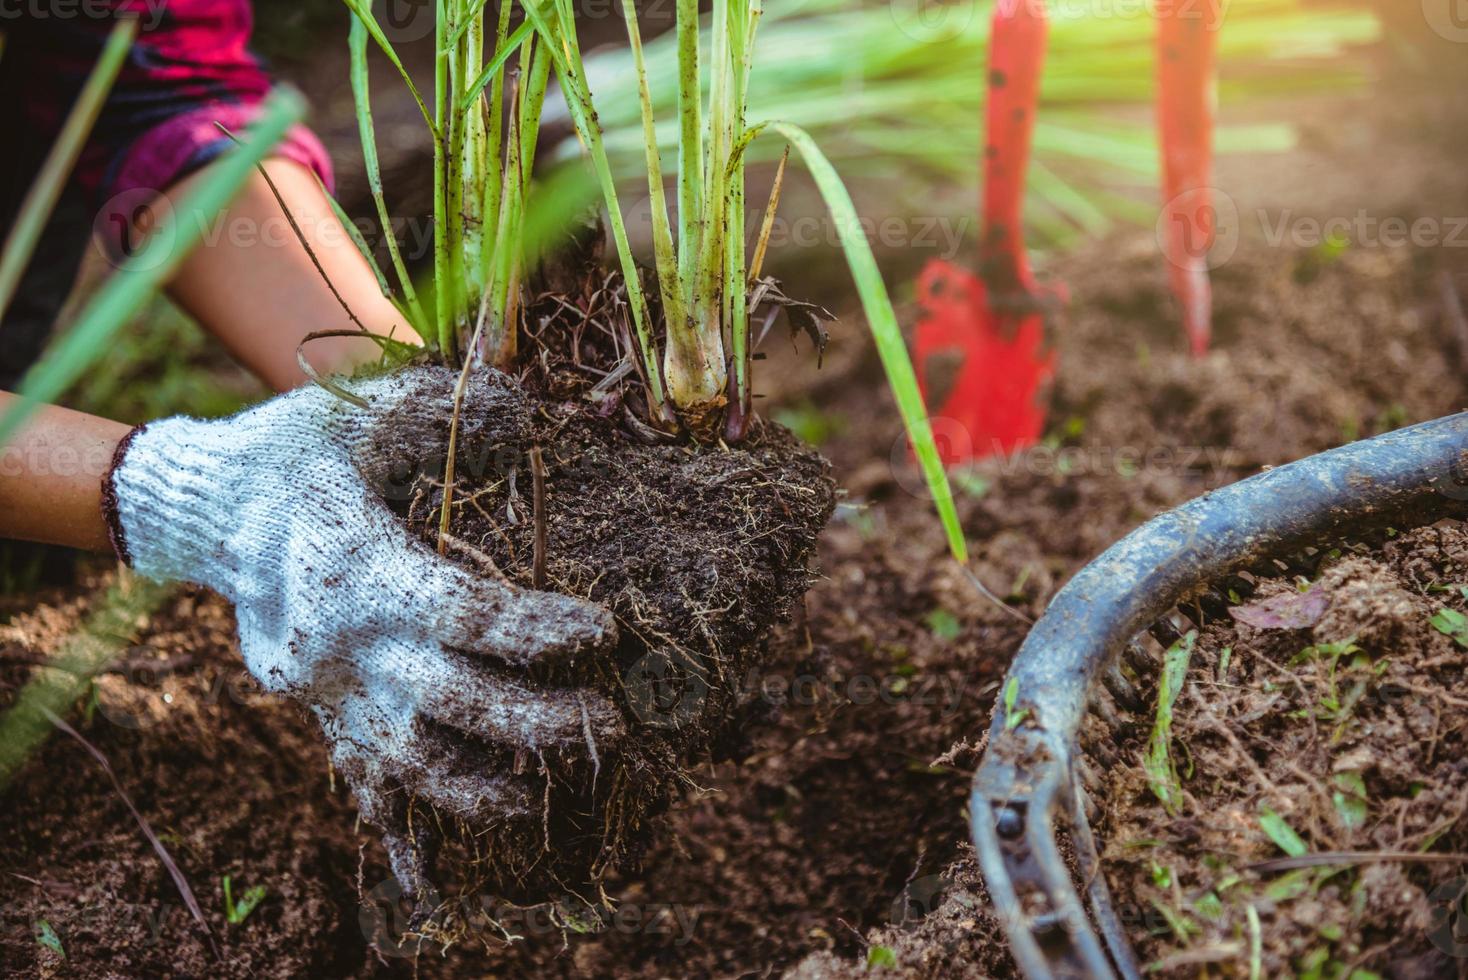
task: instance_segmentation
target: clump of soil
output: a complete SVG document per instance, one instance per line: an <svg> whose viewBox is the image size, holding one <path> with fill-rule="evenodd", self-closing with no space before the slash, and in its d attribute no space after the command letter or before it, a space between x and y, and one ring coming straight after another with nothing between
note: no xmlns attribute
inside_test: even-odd
<svg viewBox="0 0 1468 980"><path fill-rule="evenodd" d="M1443 977L1463 974L1462 898L1468 886L1468 862L1434 856L1468 851L1468 572L1468 526L1445 522L1334 552L1309 579L1280 576L1261 580L1254 595L1182 642L1192 651L1167 742L1180 793L1171 811L1159 802L1167 768L1144 765L1155 722L1150 714L1126 715L1114 729L1092 716L1084 741L1102 811L1094 827L1104 843L1102 864L1140 957L1162 975Z"/></svg>
<svg viewBox="0 0 1468 980"><path fill-rule="evenodd" d="M610 869L638 864L658 816L674 797L695 786L690 770L696 764L737 754L751 696L744 680L766 661L770 628L788 616L811 584L810 557L834 505L835 489L826 461L777 424L757 421L744 443L711 447L653 437L612 399L589 400L589 386L574 375L549 386L533 374L525 386L495 372L471 384L463 406L448 555L479 574L498 576L522 588L543 588L594 601L615 613L621 640L610 656L576 664L552 680L559 685L592 687L622 709L628 735L616 745L598 745L589 734L580 750L537 759L523 749L506 762L531 783L530 799L544 801L531 813L504 814L494 825L453 828L472 890L532 903L576 895L595 904L599 883ZM443 474L424 471L397 506L408 527L431 543L439 540ZM543 569L537 573L537 551L543 547Z"/></svg>

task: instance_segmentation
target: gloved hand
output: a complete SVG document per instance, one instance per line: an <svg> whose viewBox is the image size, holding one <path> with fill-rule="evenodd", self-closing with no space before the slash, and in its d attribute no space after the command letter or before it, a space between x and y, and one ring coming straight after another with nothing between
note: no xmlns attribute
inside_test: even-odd
<svg viewBox="0 0 1468 980"><path fill-rule="evenodd" d="M531 676L568 676L576 659L592 656L615 641L615 625L607 611L563 595L530 592L468 573L412 538L382 500L405 493L419 465L438 466L446 450L456 374L442 368L416 368L346 387L369 402L365 410L311 385L219 422L175 417L135 430L119 448L104 494L117 553L145 577L207 585L235 603L244 664L267 689L293 696L315 709L338 767L354 790L364 819L383 830L394 872L408 893L422 895L431 853L406 825L410 799L418 797L479 827L538 811L538 794L509 768L515 753L614 744L624 731L619 711L600 693L533 682ZM500 376L472 383L465 402L494 408L461 426L459 445L481 462L506 442L520 442L530 417L512 382Z"/></svg>

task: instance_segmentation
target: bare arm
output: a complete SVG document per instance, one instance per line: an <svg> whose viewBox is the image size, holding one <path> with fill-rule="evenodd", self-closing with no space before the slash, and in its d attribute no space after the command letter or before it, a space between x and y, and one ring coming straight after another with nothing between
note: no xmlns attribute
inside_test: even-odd
<svg viewBox="0 0 1468 980"><path fill-rule="evenodd" d="M296 349L305 335L320 330L357 328L301 246L264 179L256 177L230 207L225 226L213 244L195 249L170 287L170 295L257 376L278 392L294 388L306 380L296 361ZM410 343L414 336L391 303L382 294L373 273L336 217L311 171L289 160L272 160L266 167L326 275L367 330ZM331 337L315 342L306 350L313 365L324 371L345 369L377 357L380 351L372 341ZM169 196L178 197L196 177L183 180Z"/></svg>
<svg viewBox="0 0 1468 980"><path fill-rule="evenodd" d="M109 550L108 535L101 509L101 484L117 445L130 429L125 425L50 405L41 409L9 444L0 449L0 536L100 551ZM0 414L19 398L0 391Z"/></svg>
<svg viewBox="0 0 1468 980"><path fill-rule="evenodd" d="M256 176L229 210L225 232L190 255L169 287L171 295L255 374L278 392L294 387L306 380L296 362L296 349L304 335L322 329L355 328L293 234L265 180ZM101 508L101 485L118 443L129 431L126 425L49 406L35 415L8 446L0 447L0 536L106 551L110 546ZM338 221L311 173L299 164L277 159L266 165L327 275L368 330L411 340L395 308L381 294L375 277ZM308 348L312 363L322 371L343 370L378 356L378 348L371 341L341 338L322 340ZM0 392L0 414L15 400L15 396ZM173 190L186 191L191 177Z"/></svg>

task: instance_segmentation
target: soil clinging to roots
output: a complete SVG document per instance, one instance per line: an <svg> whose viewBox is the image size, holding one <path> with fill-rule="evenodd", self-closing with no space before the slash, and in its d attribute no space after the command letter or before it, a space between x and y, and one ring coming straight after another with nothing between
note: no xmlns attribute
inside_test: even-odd
<svg viewBox="0 0 1468 980"><path fill-rule="evenodd" d="M577 676L535 679L599 690L621 707L629 735L618 745L598 745L590 735L578 751L549 758L521 751L503 762L535 783L543 804L537 814L509 816L494 827L459 827L449 834L464 886L531 903L574 897L599 906L599 883L610 870L638 865L658 817L683 790L694 788L690 769L706 760L738 757L749 710L747 675L762 664L769 631L794 610L811 583L810 559L818 536L834 508L835 488L826 461L777 424L759 421L739 447L710 447L653 438L620 409L620 397L598 403L561 388L556 395L537 395L538 376L523 387L505 375L492 374L493 397L465 398L456 473L446 554L476 572L591 600L612 610L620 627L620 643L608 658L575 667ZM420 476L398 509L412 530L437 544L445 481L433 472Z"/></svg>

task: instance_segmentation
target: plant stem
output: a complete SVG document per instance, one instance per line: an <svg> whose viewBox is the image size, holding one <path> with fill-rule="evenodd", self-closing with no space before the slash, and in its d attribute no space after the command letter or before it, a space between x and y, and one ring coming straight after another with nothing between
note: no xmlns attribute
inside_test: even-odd
<svg viewBox="0 0 1468 980"><path fill-rule="evenodd" d="M493 250L493 241L486 246L488 227L484 211L485 201L483 190L490 161L498 156L498 142L491 144L483 105L477 100L470 100L467 106L461 96L456 99L453 111L456 117L461 117L462 140L459 187L462 236L460 270L460 297L457 311L458 333L468 344L468 313L478 307L483 280L482 271L484 252ZM470 79L477 78L483 61L484 31L482 8L461 10L461 16L468 18L459 43L456 89L464 87Z"/></svg>
<svg viewBox="0 0 1468 980"><path fill-rule="evenodd" d="M402 258L393 223L386 204L370 102L370 85L367 62L367 30L360 20L354 18L349 32L350 75L369 191L374 201L391 260L410 313L412 326L427 343L435 339L419 300L416 290ZM344 227L352 228L351 222L344 222Z"/></svg>
<svg viewBox="0 0 1468 980"><path fill-rule="evenodd" d="M450 54L444 49L447 35L446 0L435 0L435 15L434 171L433 175L435 323L439 349L446 361L454 363L456 356L453 330L454 314L451 308L454 293L450 281L451 276L449 202L447 178L448 160L453 146L449 130L450 104L448 99L449 67Z"/></svg>
<svg viewBox="0 0 1468 980"><path fill-rule="evenodd" d="M461 344L468 342L466 320L468 307L467 278L465 272L466 250L466 211L465 190L466 170L473 170L467 158L469 151L469 113L460 110L455 93L462 78L464 55L461 41L459 46L447 45L448 51L440 56L447 62L446 85L437 94L447 119L445 193L446 197L449 319L453 348L450 358L457 357ZM447 22L441 26L447 33L454 33L461 16L462 0L444 0Z"/></svg>
<svg viewBox="0 0 1468 980"><path fill-rule="evenodd" d="M703 173L701 91L699 65L699 0L678 0L676 14L678 81L677 107L679 116L678 163L679 223L678 246L680 278L684 308L691 305L696 259L698 255L704 218L702 197Z"/></svg>
<svg viewBox="0 0 1468 980"><path fill-rule="evenodd" d="M670 397L697 433L707 435L709 413L722 407L727 378L724 350L725 320L723 294L729 214L726 167L733 121L730 28L731 10L747 10L747 0L714 0L710 70L712 78L707 126L708 134L703 189L704 213L694 275L690 322L682 325L669 322L665 367Z"/></svg>
<svg viewBox="0 0 1468 980"><path fill-rule="evenodd" d="M546 0L523 0L526 13L534 22L545 43L544 49L550 56L579 137L589 153L608 211L608 218L624 275L624 282L648 386L648 395L655 419L662 417L667 396L656 346L651 334L650 314L628 238L612 171L584 72L574 30L574 18L569 18ZM550 7L555 19L546 16L546 7Z"/></svg>
<svg viewBox="0 0 1468 980"><path fill-rule="evenodd" d="M660 155L656 134L655 118L643 56L642 43L633 0L623 0L623 11L637 75L645 144L650 213L654 250L665 319L670 333L676 328L680 330L688 330L688 317L667 208Z"/></svg>
<svg viewBox="0 0 1468 980"><path fill-rule="evenodd" d="M733 366L733 393L727 413L726 436L736 442L743 438L751 409L749 323L745 244L745 155L740 148L731 150L729 169L725 265L722 289L724 300L724 321L729 332ZM730 133L744 134L745 112L754 35L761 12L760 0L736 4L731 32L732 79Z"/></svg>

